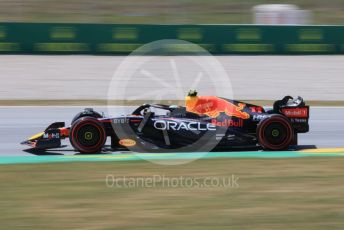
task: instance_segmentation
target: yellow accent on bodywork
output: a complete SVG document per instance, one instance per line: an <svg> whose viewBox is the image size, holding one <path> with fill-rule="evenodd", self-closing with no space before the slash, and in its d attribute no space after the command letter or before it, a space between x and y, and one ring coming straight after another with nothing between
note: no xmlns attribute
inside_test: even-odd
<svg viewBox="0 0 344 230"><path fill-rule="evenodd" d="M29 138L28 141L32 141L40 138L43 136L44 132L40 132L40 133L34 135Z"/></svg>

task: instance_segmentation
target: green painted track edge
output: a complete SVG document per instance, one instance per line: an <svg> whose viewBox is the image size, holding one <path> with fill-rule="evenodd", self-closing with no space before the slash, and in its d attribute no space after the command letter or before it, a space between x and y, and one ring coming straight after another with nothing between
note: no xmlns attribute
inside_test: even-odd
<svg viewBox="0 0 344 230"><path fill-rule="evenodd" d="M124 161L156 160L167 160L190 159L199 159L222 158L289 158L312 157L325 157L344 156L344 152L316 153L311 152L289 151L274 152L258 151L251 151L247 152L221 152L199 153L142 153L140 154L128 153L89 155L74 155L52 156L0 156L0 165L13 164L31 164L50 163L73 162L89 162Z"/></svg>

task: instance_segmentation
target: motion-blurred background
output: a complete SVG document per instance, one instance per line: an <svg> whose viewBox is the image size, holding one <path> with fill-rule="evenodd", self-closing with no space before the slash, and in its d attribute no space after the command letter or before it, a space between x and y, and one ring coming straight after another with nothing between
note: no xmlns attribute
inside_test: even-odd
<svg viewBox="0 0 344 230"><path fill-rule="evenodd" d="M49 123L71 119L81 108L67 105L98 106L97 110L104 110L107 103L109 86L112 80L121 84L113 75L129 54L137 48L157 40L178 39L197 44L216 56L211 58L221 64L229 76L231 87L214 74L210 77L228 91L232 88L235 99L250 100L266 105L286 95L300 96L313 105L344 106L344 25L344 0L79 0L0 0L0 161L5 164L12 156L23 157L23 163L31 156L19 143L34 132L43 130ZM311 107L310 132L299 136L301 145L331 149L319 150L310 157L304 157L307 153L298 152L300 157L292 158L256 159L254 151L249 158L202 159L186 165L164 166L142 161L18 164L0 165L0 229L188 229L265 229L298 229L302 230L343 229L344 186L343 163L343 149L337 149L337 158L330 153L343 145L344 124L342 116L343 108ZM145 71L139 71L136 79L131 80L125 94L113 99L127 102L128 97L152 92L161 99L182 99L194 80L198 83L199 94L207 93L210 76L204 71L203 78L198 82L198 68L191 68L182 56L188 52L188 47L174 50L178 56L168 55L145 59L138 58L134 64L149 61ZM182 176L200 178L238 176L240 186L234 190L221 187L205 188L165 187L160 183L153 187L107 188L104 179L110 174L117 177L148 178L156 175L177 178ZM55 155L67 155L65 159L84 159L68 146L61 150ZM173 95L162 96L153 90L159 89L163 93L167 88L173 91L184 89L180 97ZM107 155L87 156L105 160L115 156L121 158L121 152ZM187 84L175 80L177 73ZM145 103L150 97L140 97Z"/></svg>
<svg viewBox="0 0 344 230"><path fill-rule="evenodd" d="M172 1L164 0L160 1L150 0L129 0L125 1L117 0L61 0L57 1L53 0L0 0L0 21L21 22L72 22L103 23L129 23L168 24L172 23L185 24L248 24L253 22L252 10L254 6L264 4L292 4L297 6L302 10L307 10L311 12L311 24L335 24L337 25L344 24L344 2L341 0L331 0L327 1L317 0L251 0L247 1L237 0L176 0Z"/></svg>
<svg viewBox="0 0 344 230"><path fill-rule="evenodd" d="M344 1L336 0L323 1L317 0L250 1L228 0L182 0L168 1L134 0L121 1L117 0L63 0L59 1L43 0L0 0L0 105L106 105L110 101L117 105L130 105L148 102L184 103L184 97L190 88L197 88L200 94L222 96L267 105L287 95L302 96L310 105L329 105L340 106L344 105L343 75L344 69L344 28ZM177 40L185 40L186 44L173 44L167 42L168 51L142 57L135 57L132 63L127 60L127 55L139 48L156 41ZM194 44L209 52L205 56L214 58L203 63L204 58L196 51L197 61L191 62L186 56L193 53L193 46L188 44ZM128 65L121 78L117 78L116 72L124 62ZM220 76L218 70L223 68L227 76ZM329 146L326 139L322 146Z"/></svg>
<svg viewBox="0 0 344 230"><path fill-rule="evenodd" d="M126 55L144 45L158 40L171 39L179 39L196 44L215 55L229 74L235 96L239 99L275 100L287 94L302 95L309 101L316 100L337 101L344 97L344 93L340 86L344 84L342 76L343 68L343 57L337 54L344 54L344 29L341 25L344 21L344 1L336 0L323 1L317 0L262 1L216 0L212 1L198 0L157 1L149 0L101 0L97 1L83 0L58 1L42 0L0 0L0 54L11 54L11 56L1 56L0 76L3 82L0 87L0 99L5 100L29 99L39 101L43 99L72 99L76 100L89 99L106 100L107 90L113 74ZM161 69L163 65L156 64L155 75L172 85L171 70ZM148 92L153 86L142 79L133 83L136 87L131 94L137 94L137 87ZM189 54L190 46L169 49L168 55L177 55ZM179 71L189 74L183 79L198 75L185 68ZM158 58L157 62L164 61L164 58ZM203 81L203 89L207 86Z"/></svg>

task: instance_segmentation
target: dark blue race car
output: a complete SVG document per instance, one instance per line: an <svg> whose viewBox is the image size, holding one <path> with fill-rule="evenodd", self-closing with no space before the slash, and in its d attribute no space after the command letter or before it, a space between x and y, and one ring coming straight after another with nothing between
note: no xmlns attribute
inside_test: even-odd
<svg viewBox="0 0 344 230"><path fill-rule="evenodd" d="M36 149L44 150L61 147L61 140L68 138L76 151L83 153L100 153L109 136L111 140L111 149L115 151L125 149L140 152L148 152L157 151L162 152L175 151L206 151L222 149L257 147L267 150L282 150L287 149L292 145L297 145L298 133L305 133L309 131L309 108L300 96L295 99L289 96L275 102L272 109L266 110L263 107L239 101L212 96L199 96L194 92L186 97L185 106L175 106L156 104L144 104L135 109L130 115L111 117L105 117L92 109L85 109L76 115L69 126L65 126L65 122L58 122L51 124L45 131L31 137L22 143Z"/></svg>

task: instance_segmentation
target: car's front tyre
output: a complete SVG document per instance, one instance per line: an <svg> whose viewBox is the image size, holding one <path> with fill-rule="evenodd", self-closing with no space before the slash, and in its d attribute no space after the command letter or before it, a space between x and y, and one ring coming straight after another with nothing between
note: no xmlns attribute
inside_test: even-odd
<svg viewBox="0 0 344 230"><path fill-rule="evenodd" d="M99 113L95 111L91 108L85 108L84 110L75 115L73 119L72 120L71 124L73 125L77 120L83 117L87 117L102 118L103 116Z"/></svg>
<svg viewBox="0 0 344 230"><path fill-rule="evenodd" d="M96 118L90 117L82 117L74 122L71 128L69 137L72 145L75 149L81 153L91 154L94 153L100 153L106 141L106 133L103 124L99 122Z"/></svg>

